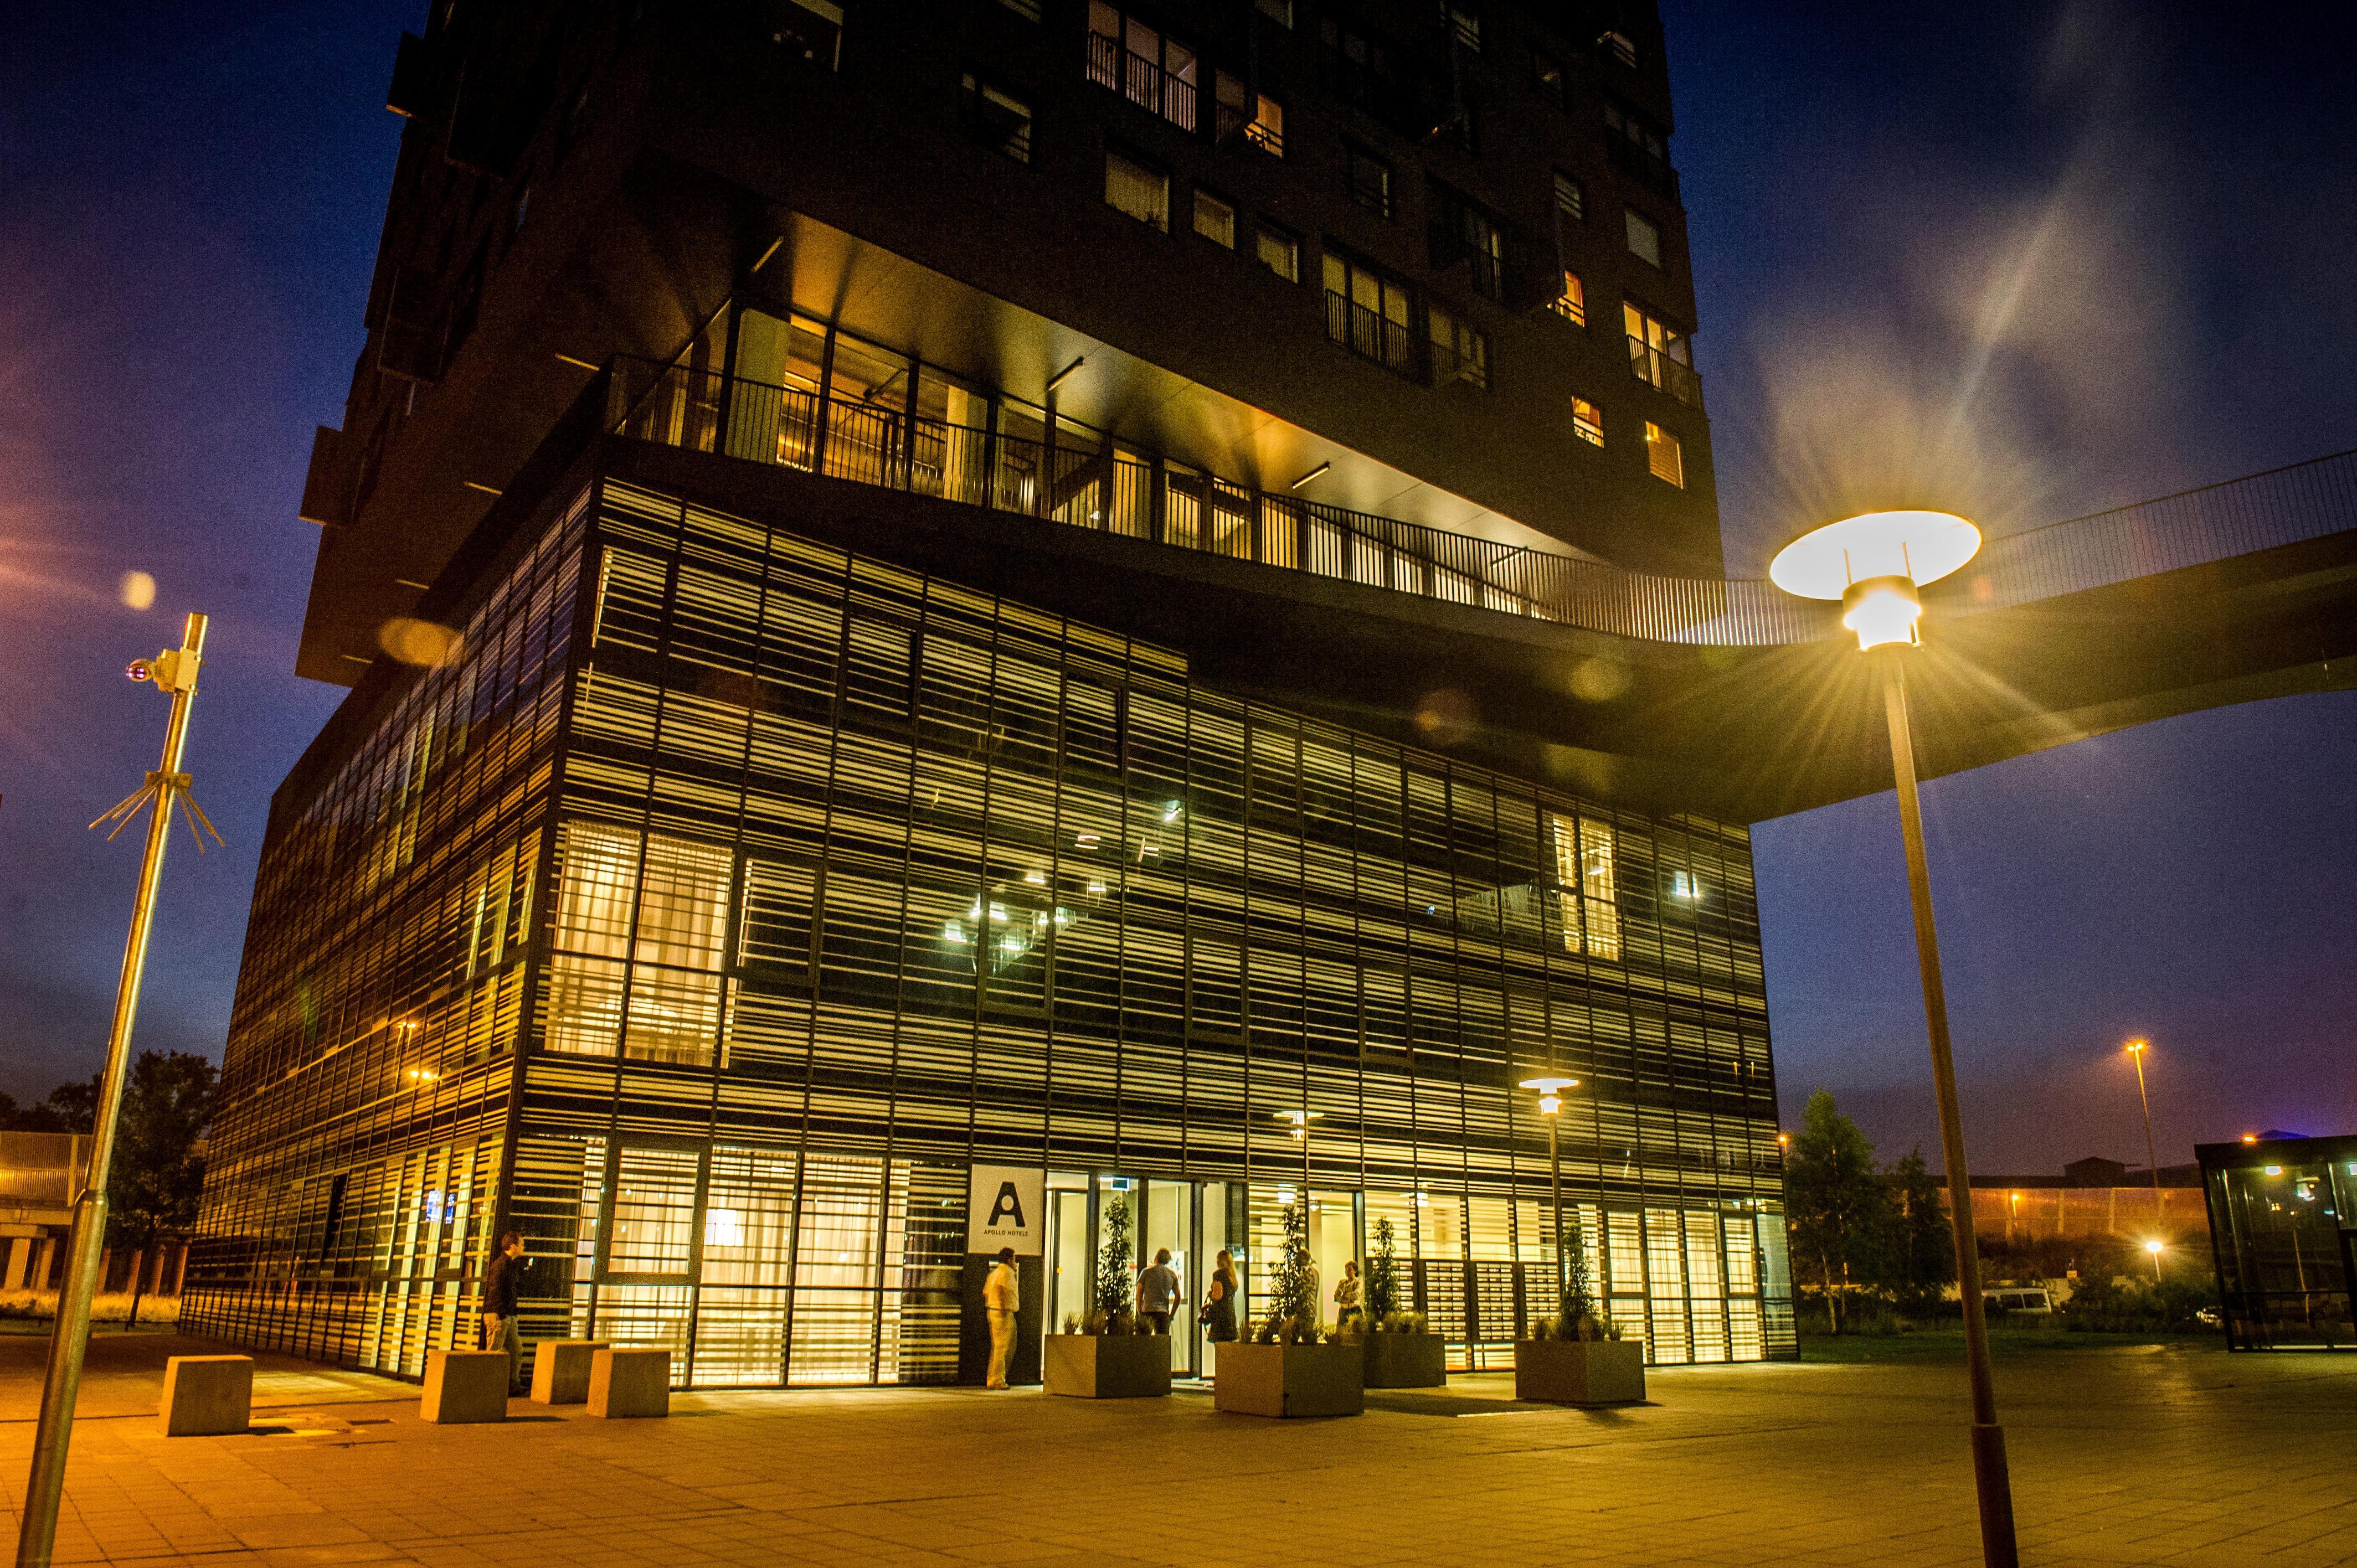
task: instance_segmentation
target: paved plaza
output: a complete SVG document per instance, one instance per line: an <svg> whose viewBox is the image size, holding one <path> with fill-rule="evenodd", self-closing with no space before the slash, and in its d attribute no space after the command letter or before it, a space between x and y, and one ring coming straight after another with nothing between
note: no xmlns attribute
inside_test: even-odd
<svg viewBox="0 0 2357 1568"><path fill-rule="evenodd" d="M417 1563L441 1568L746 1564L1506 1564L1965 1563L1978 1562L1958 1363L1934 1356L1886 1364L1657 1369L1648 1406L1589 1413L1515 1404L1509 1376L1460 1377L1447 1393L1375 1395L1364 1418L1283 1423L1218 1413L1201 1391L1157 1402L1093 1402L962 1389L682 1394L669 1421L611 1423L516 1402L504 1426L435 1427L418 1422L414 1388L276 1358L259 1358L254 1429L241 1437L163 1439L152 1416L163 1355L224 1348L188 1338L100 1338L60 1527L59 1561L168 1565ZM2230 1356L2222 1350L2151 1348L2029 1352L1998 1364L2028 1563L2324 1566L2357 1558L2357 1356ZM33 1430L41 1339L0 1338L0 1461L13 1527Z"/></svg>

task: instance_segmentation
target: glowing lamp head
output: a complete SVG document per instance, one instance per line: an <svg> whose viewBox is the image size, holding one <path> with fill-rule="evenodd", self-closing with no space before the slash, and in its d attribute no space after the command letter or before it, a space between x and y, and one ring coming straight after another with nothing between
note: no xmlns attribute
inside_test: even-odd
<svg viewBox="0 0 2357 1568"><path fill-rule="evenodd" d="M1577 1087L1579 1081L1577 1078L1552 1075L1535 1077L1522 1080L1520 1087L1536 1091L1539 1097L1538 1108L1541 1114L1551 1116L1559 1114L1562 1109L1564 1091Z"/></svg>
<svg viewBox="0 0 2357 1568"><path fill-rule="evenodd" d="M1913 585L1900 575L1866 579L1851 585L1843 596L1843 626L1857 634L1861 651L1887 644L1913 644L1918 642L1917 624L1921 613L1921 605Z"/></svg>
<svg viewBox="0 0 2357 1568"><path fill-rule="evenodd" d="M1982 539L1975 525L1953 514L1923 510L1896 510L1866 514L1823 526L1784 546L1770 565L1770 581L1797 596L1843 602L1845 626L1858 635L1861 648L1916 641L1915 624L1921 607L1914 590L1949 575L1965 564L1978 550Z"/></svg>
<svg viewBox="0 0 2357 1568"><path fill-rule="evenodd" d="M2242 1137L2242 1142L2246 1144L2255 1144L2258 1140L2256 1133L2245 1133Z"/></svg>
<svg viewBox="0 0 2357 1568"><path fill-rule="evenodd" d="M2148 1041L2140 1037L2127 1041L2125 1047L2126 1051L2133 1057L2139 1057L2149 1048Z"/></svg>
<svg viewBox="0 0 2357 1568"><path fill-rule="evenodd" d="M2157 1256L2165 1251L2165 1242L2157 1239L2147 1240L2145 1247L2147 1251Z"/></svg>

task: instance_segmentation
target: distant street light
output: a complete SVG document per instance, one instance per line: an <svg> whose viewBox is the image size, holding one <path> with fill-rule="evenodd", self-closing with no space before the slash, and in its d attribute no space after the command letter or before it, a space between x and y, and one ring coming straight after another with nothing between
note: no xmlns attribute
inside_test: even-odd
<svg viewBox="0 0 2357 1568"><path fill-rule="evenodd" d="M1568 1280L1565 1250L1558 1134L1563 1091L1578 1086L1580 1080L1573 1077L1540 1076L1523 1080L1519 1086L1538 1092L1538 1112L1545 1119L1549 1139L1553 1225L1555 1245L1556 1311L1562 1313ZM1579 1332L1577 1324L1571 1331Z"/></svg>
<svg viewBox="0 0 2357 1568"><path fill-rule="evenodd" d="M1770 580L1798 596L1842 602L1843 625L1857 635L1860 649L1879 663L1907 862L1916 940L1952 1211L1973 1412L1972 1443L1985 1560L1989 1568L2018 1568L2018 1556L2002 1429L1997 1425L1967 1169L1921 825L1913 748L1906 701L1904 650L1919 643L1920 587L1953 574L1973 558L1982 542L1976 526L1958 516L1929 510L1895 510L1862 515L1823 526L1784 546L1770 566Z"/></svg>
<svg viewBox="0 0 2357 1568"><path fill-rule="evenodd" d="M2165 1226L2164 1206L2143 1063L2144 1055L2150 1048L2148 1040L2139 1037L2128 1041L2124 1048L2135 1063L2147 1142L2148 1166L2155 1202L2155 1221L2157 1226Z"/></svg>
<svg viewBox="0 0 2357 1568"><path fill-rule="evenodd" d="M2161 1259L2166 1246L2165 1240L2155 1238L2145 1242L2146 1250L2151 1254L2155 1268L2157 1283L2162 1283Z"/></svg>

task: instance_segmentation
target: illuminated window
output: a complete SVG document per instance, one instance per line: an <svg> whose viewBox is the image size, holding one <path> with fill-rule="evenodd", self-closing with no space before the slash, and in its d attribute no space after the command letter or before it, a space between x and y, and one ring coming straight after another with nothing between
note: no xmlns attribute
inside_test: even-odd
<svg viewBox="0 0 2357 1568"><path fill-rule="evenodd" d="M1698 381L1691 373L1690 349L1685 336L1632 303L1624 301L1624 326L1632 372L1649 385L1672 392L1683 401L1699 405Z"/></svg>
<svg viewBox="0 0 2357 1568"><path fill-rule="evenodd" d="M1022 163L1030 161L1032 118L1030 105L968 72L963 75L960 109L969 133L980 144Z"/></svg>
<svg viewBox="0 0 2357 1568"><path fill-rule="evenodd" d="M1649 467L1653 476L1681 489L1684 487L1682 446L1677 437L1649 420L1645 425Z"/></svg>
<svg viewBox="0 0 2357 1568"><path fill-rule="evenodd" d="M1189 132L1196 129L1200 59L1191 48L1144 21L1102 0L1091 0L1086 73L1088 80L1127 97L1131 102Z"/></svg>
<svg viewBox="0 0 2357 1568"><path fill-rule="evenodd" d="M1159 231L1168 232L1168 177L1110 149L1106 156L1105 200L1111 207Z"/></svg>
<svg viewBox="0 0 2357 1568"><path fill-rule="evenodd" d="M1601 411L1590 402L1575 396L1572 400L1572 415L1575 430L1579 438L1600 448L1604 444Z"/></svg>
<svg viewBox="0 0 2357 1568"><path fill-rule="evenodd" d="M1404 285L1329 251L1323 256L1329 338L1404 374L1415 375L1415 366L1412 328L1413 297Z"/></svg>
<svg viewBox="0 0 2357 1568"><path fill-rule="evenodd" d="M1657 268L1663 266L1661 231L1657 225L1633 209L1626 209L1625 214L1626 231L1628 249L1631 254Z"/></svg>
<svg viewBox="0 0 2357 1568"><path fill-rule="evenodd" d="M597 1056L622 1055L632 1058L703 1065L713 1063L719 1036L722 960L729 921L732 857L726 850L597 823L576 822L566 825L560 847L560 894L552 940L546 1046L552 1051Z"/></svg>
<svg viewBox="0 0 2357 1568"><path fill-rule="evenodd" d="M1578 274L1566 271L1562 274L1563 283L1561 292L1550 306L1555 313L1577 326L1585 326L1587 322L1584 286Z"/></svg>
<svg viewBox="0 0 2357 1568"><path fill-rule="evenodd" d="M1261 263L1288 282L1298 283L1300 275L1298 242L1290 235L1272 228L1264 222L1259 229L1256 240L1256 253Z"/></svg>
<svg viewBox="0 0 2357 1568"><path fill-rule="evenodd" d="M1215 73L1215 139L1224 143L1240 134L1245 144L1275 157L1284 156L1284 112L1281 103L1266 94L1254 91L1243 80L1223 70Z"/></svg>
<svg viewBox="0 0 2357 1568"><path fill-rule="evenodd" d="M1236 216L1233 205L1211 192L1199 188L1194 193L1193 227L1195 233L1232 251L1236 243Z"/></svg>
<svg viewBox="0 0 2357 1568"><path fill-rule="evenodd" d="M1552 845L1562 943L1566 950L1613 961L1620 956L1620 924L1617 903L1614 831L1609 824L1590 817L1575 818L1552 812L1545 816Z"/></svg>

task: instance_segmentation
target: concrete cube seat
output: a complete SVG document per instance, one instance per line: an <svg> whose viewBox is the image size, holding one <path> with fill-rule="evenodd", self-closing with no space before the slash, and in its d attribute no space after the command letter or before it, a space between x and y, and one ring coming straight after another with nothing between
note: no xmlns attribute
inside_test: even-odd
<svg viewBox="0 0 2357 1568"><path fill-rule="evenodd" d="M552 1405L585 1403L588 1397L596 1353L608 1348L608 1342L567 1339L541 1341L534 1349L531 1398L534 1402Z"/></svg>
<svg viewBox="0 0 2357 1568"><path fill-rule="evenodd" d="M159 1410L160 1426L165 1436L210 1435L244 1433L250 1423L253 1373L253 1359L240 1354L168 1358Z"/></svg>
<svg viewBox="0 0 2357 1568"><path fill-rule="evenodd" d="M500 1422L506 1419L511 1373L510 1360L504 1350L444 1350L429 1352L421 1410L424 1421L446 1424Z"/></svg>
<svg viewBox="0 0 2357 1568"><path fill-rule="evenodd" d="M670 1351L666 1348L606 1348L595 1350L587 1402L590 1415L602 1418L664 1417L668 1415Z"/></svg>

